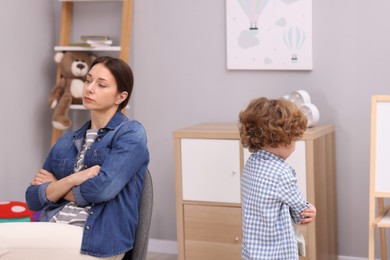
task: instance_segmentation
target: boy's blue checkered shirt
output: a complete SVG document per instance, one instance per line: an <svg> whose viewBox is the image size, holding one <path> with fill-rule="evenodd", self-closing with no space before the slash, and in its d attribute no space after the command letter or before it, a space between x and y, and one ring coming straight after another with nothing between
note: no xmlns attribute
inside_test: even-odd
<svg viewBox="0 0 390 260"><path fill-rule="evenodd" d="M298 189L297 184L296 173L284 160L277 156L264 150L260 150L249 157L244 169L241 183L242 193L242 226L243 230L242 251L242 260L299 260L297 245L292 226L291 217L298 224L300 217L299 212L310 207Z"/></svg>

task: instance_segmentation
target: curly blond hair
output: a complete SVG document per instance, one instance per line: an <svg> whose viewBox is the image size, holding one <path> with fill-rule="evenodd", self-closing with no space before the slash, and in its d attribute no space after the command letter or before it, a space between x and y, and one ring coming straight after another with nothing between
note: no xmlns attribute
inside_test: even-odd
<svg viewBox="0 0 390 260"><path fill-rule="evenodd" d="M295 104L288 100L284 99L268 99L264 97L260 97L251 101L246 109L245 109L239 113L239 124L238 124L240 135L242 145L251 152L255 152L266 147L271 147L275 148L279 145L288 145L302 137L307 127L307 118L299 108Z"/></svg>

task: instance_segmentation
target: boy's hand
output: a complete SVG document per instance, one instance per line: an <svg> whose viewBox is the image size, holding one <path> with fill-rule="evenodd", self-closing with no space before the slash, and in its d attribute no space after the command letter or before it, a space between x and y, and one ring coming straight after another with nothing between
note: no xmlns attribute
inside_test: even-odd
<svg viewBox="0 0 390 260"><path fill-rule="evenodd" d="M313 205L309 205L311 206L307 209L302 211L300 214L301 215L300 224L307 224L313 221L315 221L314 220L316 216L316 209Z"/></svg>

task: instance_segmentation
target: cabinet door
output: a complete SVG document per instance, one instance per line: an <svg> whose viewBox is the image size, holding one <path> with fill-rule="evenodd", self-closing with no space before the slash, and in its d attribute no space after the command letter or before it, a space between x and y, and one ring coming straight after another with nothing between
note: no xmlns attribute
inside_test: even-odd
<svg viewBox="0 0 390 260"><path fill-rule="evenodd" d="M241 224L241 207L235 207L213 206L191 205L184 205L184 216L185 228L184 232L185 236L185 260L214 260L218 259L229 260L237 260L241 259L241 241L242 237Z"/></svg>
<svg viewBox="0 0 390 260"><path fill-rule="evenodd" d="M182 173L182 180L183 200L234 203L240 203L240 149L239 140L203 139L181 139Z"/></svg>
<svg viewBox="0 0 390 260"><path fill-rule="evenodd" d="M297 141L296 144L295 150L289 157L286 161L291 167L295 170L297 179L297 184L299 189L305 198L307 199L307 191L306 184L307 186L306 177L306 152L305 141Z"/></svg>

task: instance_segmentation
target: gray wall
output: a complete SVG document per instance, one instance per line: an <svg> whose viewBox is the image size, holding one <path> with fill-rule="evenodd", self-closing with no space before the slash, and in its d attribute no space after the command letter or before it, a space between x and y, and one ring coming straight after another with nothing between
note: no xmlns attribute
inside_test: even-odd
<svg viewBox="0 0 390 260"><path fill-rule="evenodd" d="M0 112L1 116L0 129L0 163L1 167L0 180L0 201L7 200L23 200L26 187L31 182L33 174L37 172L46 156L50 145L51 126L50 121L50 113L47 103L47 95L55 81L55 67L53 67L53 46L55 42L53 22L53 11L51 2L44 0L29 1L25 0L2 2L0 10L0 33L1 37L0 44L1 55L0 64Z"/></svg>
<svg viewBox="0 0 390 260"><path fill-rule="evenodd" d="M389 94L390 75L389 70L390 51L389 16L390 2L385 0L372 1L313 1L313 28L314 70L307 71L227 71L226 66L225 0L136 0L134 4L134 26L132 36L132 52L130 60L135 73L135 89L129 114L144 124L147 130L151 155L150 169L153 175L155 187L155 202L151 237L157 239L176 240L175 209L175 188L172 133L175 129L203 122L236 122L238 112L252 99L258 96L279 97L297 89L306 89L321 112L320 124L332 123L336 125L337 186L339 255L367 257L370 117L370 97L376 94ZM3 117L0 129L0 163L2 170L0 177L0 199L23 199L24 189L44 159L48 150L50 135L50 111L46 106L46 97L54 82L54 73L52 60L53 46L57 40L59 21L59 3L54 0L18 0L5 2L0 10L2 40L1 85L2 90L0 108ZM115 22L119 8L107 6L113 3L104 3L90 7L80 4L76 19L84 23L74 31L75 38L92 25L115 36L119 22ZM93 13L109 15L108 21L101 17L92 23Z"/></svg>

